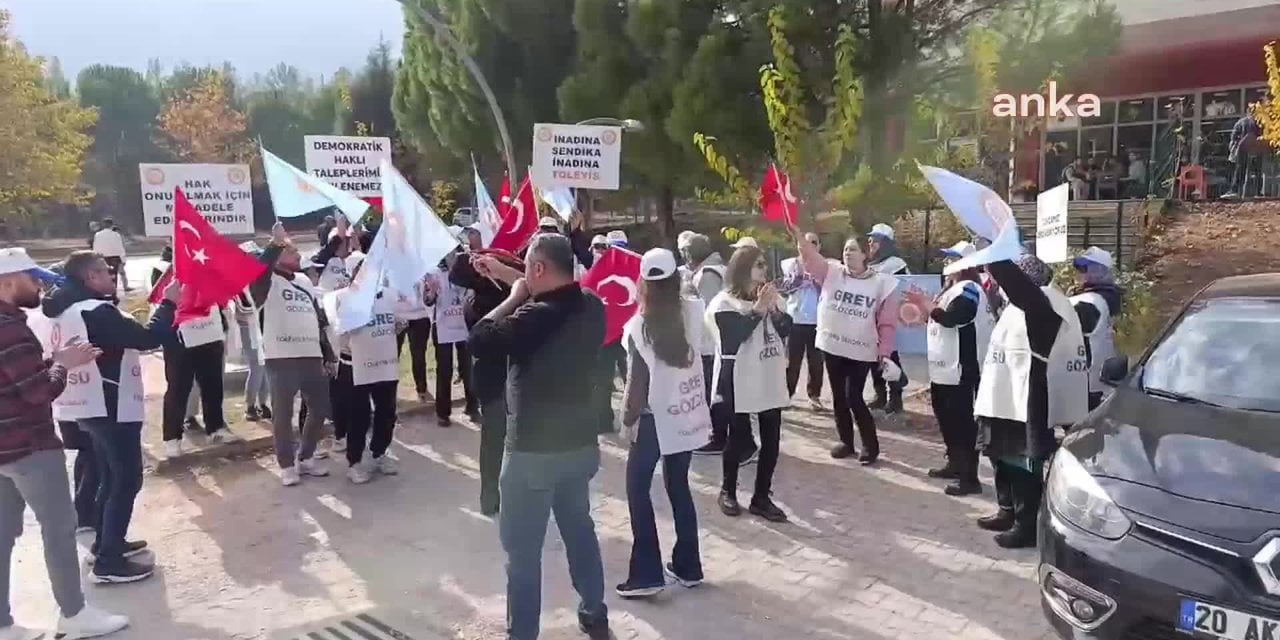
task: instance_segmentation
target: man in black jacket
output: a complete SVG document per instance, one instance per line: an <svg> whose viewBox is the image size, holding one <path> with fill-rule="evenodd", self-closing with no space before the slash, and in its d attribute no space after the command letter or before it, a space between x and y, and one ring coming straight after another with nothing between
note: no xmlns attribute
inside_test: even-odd
<svg viewBox="0 0 1280 640"><path fill-rule="evenodd" d="M604 303L574 282L574 256L567 237L542 233L531 240L523 278L515 279L509 297L474 326L468 345L477 358L505 358L510 362L506 394L508 399L507 452L501 475L503 506L500 516L500 536L507 557L508 638L519 640L537 638L540 624L542 551L548 519L553 512L565 549L574 585L581 598L578 614L580 628L595 640L609 637L600 549L590 511L589 482L599 469L597 408L591 400L597 394L605 326ZM475 262L480 274L501 279L511 274L492 257L480 257Z"/></svg>
<svg viewBox="0 0 1280 640"><path fill-rule="evenodd" d="M103 257L85 250L71 253L63 269L68 282L50 293L42 303L42 311L62 337L82 320L87 341L103 350L97 364L102 389L85 389L86 403L76 418L80 429L90 435L99 476L97 539L91 550L97 558L93 568L93 580L104 583L134 582L151 576L154 564L134 559L146 546L146 542L125 540L136 498L142 483L141 433L143 417L141 375L138 352L155 349L174 340L174 315L181 288L175 280L165 289L165 299L145 326L126 315L115 305L115 278ZM65 317L77 313L79 318Z"/></svg>

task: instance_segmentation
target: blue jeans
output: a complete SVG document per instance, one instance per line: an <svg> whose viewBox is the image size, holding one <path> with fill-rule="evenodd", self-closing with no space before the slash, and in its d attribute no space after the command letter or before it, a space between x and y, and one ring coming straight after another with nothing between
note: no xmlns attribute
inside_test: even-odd
<svg viewBox="0 0 1280 640"><path fill-rule="evenodd" d="M601 625L607 618L601 553L590 510L589 483L599 469L600 455L597 445L568 452L542 453L507 451L499 483L503 502L500 514L500 538L507 557L507 626L509 640L534 640L539 636L541 607L542 557L548 519L553 512L564 544L572 582L580 597L579 621L589 626Z"/></svg>
<svg viewBox="0 0 1280 640"><path fill-rule="evenodd" d="M688 580L702 580L703 574L700 558L696 509L691 493L688 476L692 454L688 452L661 456L653 415L644 413L640 419L637 436L629 451L626 473L626 487L633 540L627 584L637 587L661 586L665 584L662 557L651 495L651 486L656 465L662 460L666 491L671 504L676 533L676 541L672 554L672 567L679 577Z"/></svg>
<svg viewBox="0 0 1280 640"><path fill-rule="evenodd" d="M270 400L268 394L267 377L265 366L258 360L258 350L250 345L252 331L248 325L240 325L239 329L241 338L242 356L248 369L245 385L245 399L246 409L266 406Z"/></svg>
<svg viewBox="0 0 1280 640"><path fill-rule="evenodd" d="M135 499L142 486L143 468L141 445L142 423L118 423L104 419L79 420L79 427L91 437L99 478L97 536L95 544L98 567L109 567L123 560L126 536L132 517Z"/></svg>

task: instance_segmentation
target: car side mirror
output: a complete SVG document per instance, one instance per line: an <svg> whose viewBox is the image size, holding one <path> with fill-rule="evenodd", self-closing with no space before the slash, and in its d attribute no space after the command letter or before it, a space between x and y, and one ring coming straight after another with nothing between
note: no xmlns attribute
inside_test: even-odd
<svg viewBox="0 0 1280 640"><path fill-rule="evenodd" d="M1121 355L1108 358L1103 364L1100 374L1100 378L1102 382L1110 386L1117 386L1127 377L1129 370L1129 360L1127 356Z"/></svg>

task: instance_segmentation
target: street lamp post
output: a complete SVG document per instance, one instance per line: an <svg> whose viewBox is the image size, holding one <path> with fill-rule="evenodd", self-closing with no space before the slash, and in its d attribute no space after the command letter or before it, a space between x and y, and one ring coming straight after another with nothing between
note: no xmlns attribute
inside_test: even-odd
<svg viewBox="0 0 1280 640"><path fill-rule="evenodd" d="M575 126L591 125L614 126L619 127L628 132L639 132L644 131L645 125L641 121L634 119L620 119L612 117L596 117L580 121ZM594 212L594 201L587 189L580 189L584 194L586 202L586 214L588 223L593 222Z"/></svg>
<svg viewBox="0 0 1280 640"><path fill-rule="evenodd" d="M491 111L500 135L507 166L508 175L514 180L518 174L516 172L511 140L501 108L492 90L479 66L466 50L462 44L453 34L447 25L424 8L411 0L395 0L413 12L416 16L430 27L451 46L480 87Z"/></svg>

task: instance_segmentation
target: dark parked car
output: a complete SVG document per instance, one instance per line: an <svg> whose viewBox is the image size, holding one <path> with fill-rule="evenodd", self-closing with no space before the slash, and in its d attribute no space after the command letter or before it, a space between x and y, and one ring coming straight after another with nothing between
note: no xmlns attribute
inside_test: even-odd
<svg viewBox="0 0 1280 640"><path fill-rule="evenodd" d="M1280 277L1280 273L1224 278L1199 292L1133 367L1122 357L1104 364L1103 379L1115 387L1114 393L1065 439L1051 464L1040 521L1040 583L1044 612L1062 638L1119 640L1228 639L1280 640Z"/></svg>

